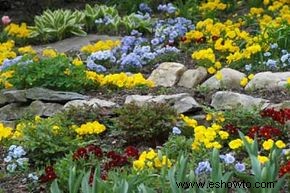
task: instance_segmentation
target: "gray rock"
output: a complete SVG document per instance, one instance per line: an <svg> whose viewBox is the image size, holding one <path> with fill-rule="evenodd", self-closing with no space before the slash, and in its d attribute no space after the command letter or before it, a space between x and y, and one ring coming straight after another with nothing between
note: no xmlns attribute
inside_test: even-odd
<svg viewBox="0 0 290 193"><path fill-rule="evenodd" d="M115 103L110 101L102 100L97 98L93 98L89 100L76 100L67 102L64 106L64 109L67 109L71 107L76 107L91 106L95 108L113 108L119 106Z"/></svg>
<svg viewBox="0 0 290 193"><path fill-rule="evenodd" d="M270 101L263 99L259 98L255 98L251 96L237 93L228 91L218 91L220 92L216 92L212 97L212 99L211 106L218 110L227 109L232 109L241 107L248 108L257 107L261 106L261 108L264 108L263 105L268 105L266 104Z"/></svg>
<svg viewBox="0 0 290 193"><path fill-rule="evenodd" d="M89 34L89 35L82 37L73 37L62 40L57 42L33 47L38 53L41 53L43 49L47 48L51 48L56 50L61 53L65 53L73 51L79 51L82 47L91 43L91 42L95 42L99 40L107 40L111 39L112 40L117 40L122 38L120 37L114 36L101 35L97 35Z"/></svg>
<svg viewBox="0 0 290 193"><path fill-rule="evenodd" d="M28 111L34 115L45 116L45 117L49 117L55 114L56 113L61 111L63 107L63 105L56 103L44 103L40 101L33 101L28 108Z"/></svg>
<svg viewBox="0 0 290 193"><path fill-rule="evenodd" d="M222 80L217 80L215 76L213 76L200 85L203 87L206 87L210 89L210 90L219 89L237 89L241 88L240 82L242 78L246 76L244 73L239 72L239 71L228 68L224 68L220 71L222 75Z"/></svg>
<svg viewBox="0 0 290 193"><path fill-rule="evenodd" d="M131 103L135 103L137 105L141 106L148 103L166 103L172 106L178 113L182 113L196 111L201 109L201 106L196 102L194 98L193 98L187 93L179 93L181 94L167 95L151 96L145 95L147 96L137 95L131 95L126 97L125 104Z"/></svg>
<svg viewBox="0 0 290 193"><path fill-rule="evenodd" d="M16 128L17 122L15 121L1 121L2 124L6 127L12 128L12 129Z"/></svg>
<svg viewBox="0 0 290 193"><path fill-rule="evenodd" d="M90 97L86 96L73 92L71 92L55 91L43 88L40 88L36 87L38 88L33 88L26 90L26 97L27 99L36 100L50 101L61 102L65 102L73 100L85 100L89 98Z"/></svg>
<svg viewBox="0 0 290 193"><path fill-rule="evenodd" d="M249 91L253 90L262 89L272 89L283 88L285 85L288 77L289 79L290 75L290 72L279 72L275 73L271 72L260 72L262 73L257 73L254 77L247 85L245 88L245 90L249 90Z"/></svg>
<svg viewBox="0 0 290 193"><path fill-rule="evenodd" d="M184 72L180 79L179 83L178 81L178 86L180 86L188 88L192 88L196 86L202 82L203 81L204 81L207 76L207 70L205 68L201 67L200 67L196 69L190 69Z"/></svg>
<svg viewBox="0 0 290 193"><path fill-rule="evenodd" d="M0 109L0 121L10 121L19 119L23 117L27 112L27 107L20 105L22 104L16 103L10 103L12 104L8 104L1 108Z"/></svg>
<svg viewBox="0 0 290 193"><path fill-rule="evenodd" d="M154 82L156 86L172 87L173 86L178 82L181 76L184 72L186 69L186 68L183 64L171 62L166 62L161 64L153 71L148 79Z"/></svg>
<svg viewBox="0 0 290 193"><path fill-rule="evenodd" d="M2 90L0 95L2 95L4 99L5 97L6 103L21 102L27 102L26 95L26 94L25 90Z"/></svg>
<svg viewBox="0 0 290 193"><path fill-rule="evenodd" d="M273 108L278 110L282 109L286 109L290 108L290 100L287 100L280 103L276 104L270 104L264 107L267 108Z"/></svg>

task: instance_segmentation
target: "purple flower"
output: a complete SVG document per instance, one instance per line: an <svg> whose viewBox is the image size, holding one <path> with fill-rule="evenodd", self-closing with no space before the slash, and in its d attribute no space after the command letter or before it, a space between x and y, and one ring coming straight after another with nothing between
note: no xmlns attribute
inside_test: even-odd
<svg viewBox="0 0 290 193"><path fill-rule="evenodd" d="M245 171L245 164L239 162L235 164L235 168L238 172L242 172Z"/></svg>
<svg viewBox="0 0 290 193"><path fill-rule="evenodd" d="M277 61L276 61L272 59L268 59L267 63L266 61L266 66L268 66L270 68L276 68Z"/></svg>
<svg viewBox="0 0 290 193"><path fill-rule="evenodd" d="M157 38L155 38L151 40L151 44L154 46L158 45L159 43L159 39Z"/></svg>
<svg viewBox="0 0 290 193"><path fill-rule="evenodd" d="M161 4L156 8L160 11L165 12L171 14L176 12L177 10L177 8L171 3L167 3L169 4Z"/></svg>
<svg viewBox="0 0 290 193"><path fill-rule="evenodd" d="M203 161L205 162L200 162L199 161L198 166L195 170L195 174L197 175L203 172L211 172L212 170L212 169L209 162L207 161Z"/></svg>

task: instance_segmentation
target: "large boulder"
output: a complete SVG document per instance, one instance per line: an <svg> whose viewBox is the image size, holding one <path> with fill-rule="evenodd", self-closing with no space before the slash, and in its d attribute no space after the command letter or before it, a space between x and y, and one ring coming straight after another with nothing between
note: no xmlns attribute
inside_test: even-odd
<svg viewBox="0 0 290 193"><path fill-rule="evenodd" d="M186 69L186 68L183 64L171 62L165 62L161 64L153 71L148 79L154 82L156 86L172 87L173 86L178 82L181 76L184 72Z"/></svg>
<svg viewBox="0 0 290 193"><path fill-rule="evenodd" d="M227 91L218 91L220 92L216 92L212 97L212 99L211 106L218 110L228 109L232 109L241 107L246 108L259 107L260 105L262 109L263 108L268 105L268 102L270 101L261 98L257 98L247 95L233 92Z"/></svg>
<svg viewBox="0 0 290 193"><path fill-rule="evenodd" d="M240 82L243 77L247 76L243 73L239 72L239 71L228 68L224 68L220 71L222 75L222 79L220 80L219 80L214 76L213 76L208 79L203 83L200 85L203 87L209 88L210 90L225 89L237 89L241 88Z"/></svg>
<svg viewBox="0 0 290 193"><path fill-rule="evenodd" d="M203 81L204 81L207 76L207 71L204 67L200 67L196 69L190 69L184 72L180 79L179 83L178 81L178 86L186 87L187 88L191 88L195 87Z"/></svg>
<svg viewBox="0 0 290 193"><path fill-rule="evenodd" d="M250 90L265 89L276 89L283 88L288 80L286 79L290 77L290 72L279 72L275 73L271 72L260 72L262 73L257 73L254 77L247 85L245 88L245 90L252 91Z"/></svg>
<svg viewBox="0 0 290 193"><path fill-rule="evenodd" d="M168 95L148 96L149 95L144 96L140 95L130 95L126 97L125 104L132 103L134 103L140 106L141 106L148 103L166 103L172 106L178 113L193 112L194 112L201 109L201 106L197 103L193 97L192 97L187 93L179 93L181 94Z"/></svg>

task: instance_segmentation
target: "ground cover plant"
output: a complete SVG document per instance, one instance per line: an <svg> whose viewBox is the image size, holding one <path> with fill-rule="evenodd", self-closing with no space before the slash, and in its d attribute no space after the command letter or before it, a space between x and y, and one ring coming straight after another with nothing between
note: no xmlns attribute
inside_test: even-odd
<svg viewBox="0 0 290 193"><path fill-rule="evenodd" d="M13 19L6 15L2 17L0 27L0 108L5 112L5 108L20 103L24 106L33 102L33 98L21 95L14 98L14 90L24 90L36 87L41 87L62 92L66 91L77 92L89 97L86 101L73 99L72 103L84 103L83 106L66 106L49 116L36 116L29 113L22 117L0 122L0 192L19 191L28 192L75 193L79 192L90 193L183 193L190 192L203 193L207 192L226 193L279 193L290 192L290 155L289 138L290 108L289 104L290 78L286 76L290 69L290 3L286 0L263 0L237 1L227 0L125 1L108 0L103 4L87 4L83 10L49 9L34 18L33 24L15 23ZM52 47L39 49L38 44L55 43L63 39L78 36L85 36L89 34L114 35L114 38L98 40L82 46L77 51L62 53ZM220 108L211 98L223 92L227 93L235 91L239 97L227 100ZM199 86L179 87L183 76L175 80L170 80L181 73L190 73L185 79L193 78L199 81ZM258 98L246 98L247 104L241 102L231 109L227 106L245 96L240 93L261 97L269 100L261 99L259 105L249 108ZM268 90L268 95L257 89L253 81L261 82L267 88L278 84L280 90ZM234 182L250 183L252 187L222 187L219 182L227 184ZM162 80L172 81L175 86L167 86L161 81L154 81L154 73L161 75ZM196 187L192 183L214 183L214 186ZM199 69L198 74L206 74L201 78L196 78L196 74L190 74L192 69ZM262 186L254 188L255 183L265 184L275 182L273 187ZM168 62L170 68L152 72ZM199 104L192 105L190 95L194 95ZM269 71L265 80L261 78L264 71ZM13 112L5 113L0 112L1 117L7 114L19 115ZM168 75L161 74L166 70L175 72ZM97 97L99 103L88 104ZM203 80L210 82L205 86L200 85ZM224 69L237 70L227 74ZM228 85L223 82L234 79ZM186 64L181 67L176 62ZM109 98L115 101L104 101ZM191 69L185 72L185 68Z"/></svg>

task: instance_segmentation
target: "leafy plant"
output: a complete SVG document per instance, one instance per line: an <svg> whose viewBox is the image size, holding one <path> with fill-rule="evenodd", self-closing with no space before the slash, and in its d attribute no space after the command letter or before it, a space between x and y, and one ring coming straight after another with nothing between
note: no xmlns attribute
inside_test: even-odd
<svg viewBox="0 0 290 193"><path fill-rule="evenodd" d="M97 87L97 85L92 81L86 78L85 67L72 65L67 57L63 56L58 56L54 58L43 59L38 62L32 62L28 64L20 64L14 65L7 69L15 71L13 77L9 78L9 81L15 88L20 89L35 87L43 87L52 89L61 90L80 91L91 88Z"/></svg>
<svg viewBox="0 0 290 193"><path fill-rule="evenodd" d="M136 143L141 140L150 144L156 145L162 143L167 139L172 128L176 120L176 111L166 104L156 104L154 103L146 104L141 107L133 103L132 104L128 104L119 109L115 110L118 116L115 121L117 127L124 131L124 138L130 143Z"/></svg>
<svg viewBox="0 0 290 193"><path fill-rule="evenodd" d="M39 39L46 42L51 41L60 40L72 35L82 36L86 36L86 32L82 30L83 22L85 16L82 12L76 11L72 12L71 10L63 10L59 10L52 11L50 10L45 10L41 16L36 16L34 20L35 26L31 27L32 32L31 33L31 37Z"/></svg>
<svg viewBox="0 0 290 193"><path fill-rule="evenodd" d="M248 190L252 193L266 193L279 192L279 191L282 187L283 186L285 181L286 175L280 178L279 177L279 160L281 156L282 150L275 147L275 146L271 149L269 157L269 161L268 161L263 165L259 162L258 157L258 152L259 152L257 140L255 139L253 143L252 144L247 141L243 133L239 132L240 136L242 139L245 146L245 148L250 158L252 169L253 175L242 173L236 173L237 177L241 179L251 183L251 184L255 184L256 182L261 183L266 182L271 183L275 183L273 187L258 188L256 187L248 187Z"/></svg>
<svg viewBox="0 0 290 193"><path fill-rule="evenodd" d="M151 19L150 18L146 18L146 19L141 17L134 13L131 14L127 16L124 16L122 19L122 24L124 25L127 32L130 32L135 29L141 32L152 32L153 23Z"/></svg>

